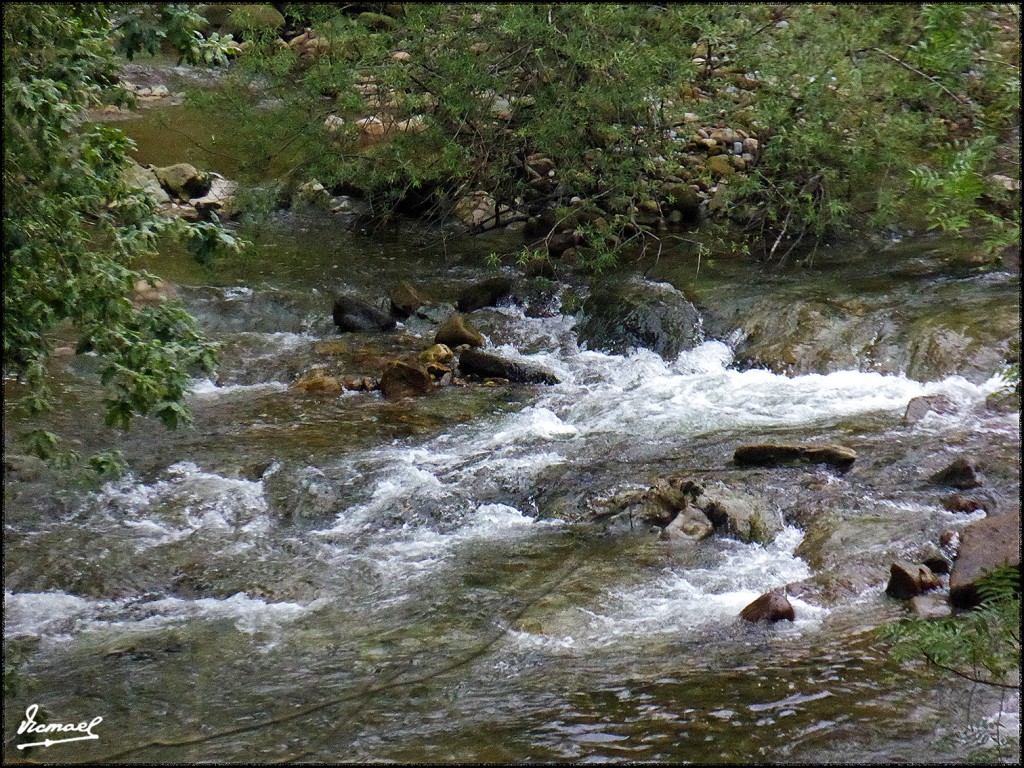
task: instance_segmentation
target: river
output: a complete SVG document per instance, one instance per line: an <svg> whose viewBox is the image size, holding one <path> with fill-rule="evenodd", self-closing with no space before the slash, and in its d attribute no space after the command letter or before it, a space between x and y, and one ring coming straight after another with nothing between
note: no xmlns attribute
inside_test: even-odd
<svg viewBox="0 0 1024 768"><path fill-rule="evenodd" d="M988 490L1000 502L1019 495L1019 413L986 404L1004 383L995 375L944 375L920 382L891 360L808 373L773 372L736 359L742 336L709 322L702 342L669 361L644 348L617 355L581 346L573 313L527 312L513 302L471 315L496 350L555 372L558 385L447 387L417 399L389 402L376 392L300 393L288 384L314 365L360 375L378 375L382 358L429 347L435 326L415 317L390 333L338 335L329 319L332 295L344 288L376 301L404 278L441 303L452 299L459 286L490 275L485 254L509 244L505 233L473 238L408 223L368 234L327 213L279 213L266 222L248 257L208 271L170 248L146 266L177 286L180 298L224 349L217 380L194 380L194 426L171 433L144 419L126 436L103 427L96 375L88 358L59 358L54 367L61 408L49 419L84 452L120 446L128 457L129 474L94 489L52 473L5 481L5 651L19 684L4 700L8 735L34 702L56 723L102 718L97 740L33 748L30 760L399 762L960 762L979 756L1016 761L1019 699L889 659L874 630L906 612L883 593L890 563L983 516L947 512L926 476L963 451L986 458ZM763 497L786 523L767 546L718 537L685 546L638 532L609 532L585 520L600 499L677 473ZM953 312L973 300L1019 308L1019 277L933 269L886 283L876 248L860 247L799 277L809 295L835 295L883 296L906 312ZM733 261L701 266L682 252L649 267L650 280L669 280L710 307L796 295L794 272L743 275ZM841 443L859 452L855 468L739 469L729 461L737 444L771 440ZM764 627L738 621L738 610L769 588L815 578L822 589L792 600L797 620ZM944 394L953 407L908 425L902 417L912 397ZM5 402L17 398L17 385L5 381ZM7 759L25 757L6 741Z"/></svg>

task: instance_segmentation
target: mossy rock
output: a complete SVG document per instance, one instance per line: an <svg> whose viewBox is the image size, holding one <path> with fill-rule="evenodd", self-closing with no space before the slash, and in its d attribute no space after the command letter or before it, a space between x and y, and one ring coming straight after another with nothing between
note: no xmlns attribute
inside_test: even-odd
<svg viewBox="0 0 1024 768"><path fill-rule="evenodd" d="M387 31L393 29L396 24L395 19L380 13L364 12L357 15L357 19L362 23L374 31Z"/></svg>

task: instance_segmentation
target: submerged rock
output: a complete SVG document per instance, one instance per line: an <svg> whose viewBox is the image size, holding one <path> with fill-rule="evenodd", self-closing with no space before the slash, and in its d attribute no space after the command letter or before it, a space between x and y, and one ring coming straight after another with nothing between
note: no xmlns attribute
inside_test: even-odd
<svg viewBox="0 0 1024 768"><path fill-rule="evenodd" d="M396 327L395 319L373 306L353 297L347 296L339 296L334 303L332 311L333 321L340 331L347 332L360 332L382 330L390 330Z"/></svg>
<svg viewBox="0 0 1024 768"><path fill-rule="evenodd" d="M738 447L734 453L734 462L739 465L748 466L774 466L793 463L825 464L847 470L855 461L858 456L854 450L839 445L814 445L806 446L783 444L752 444Z"/></svg>
<svg viewBox="0 0 1024 768"><path fill-rule="evenodd" d="M542 368L505 359L495 354L483 352L479 350L470 348L462 352L459 358L459 367L464 374L470 374L486 378L502 378L514 383L545 384L553 385L559 383L558 377Z"/></svg>
<svg viewBox="0 0 1024 768"><path fill-rule="evenodd" d="M435 336L435 344L442 345L452 348L467 344L472 347L479 347L484 345L485 341L483 334L471 324L465 316L456 313L447 319L438 330Z"/></svg>
<svg viewBox="0 0 1024 768"><path fill-rule="evenodd" d="M963 490L975 488L983 485L983 476L978 470L977 462L970 457L959 457L944 469L934 474L929 478L929 482L938 485L950 486Z"/></svg>
<svg viewBox="0 0 1024 768"><path fill-rule="evenodd" d="M433 386L433 380L428 371L420 365L403 361L395 361L386 368L383 374L379 385L382 392L386 398L392 399L415 395L423 395L429 393Z"/></svg>
<svg viewBox="0 0 1024 768"><path fill-rule="evenodd" d="M590 348L623 355L631 348L640 347L650 349L670 361L676 359L680 352L694 347L702 340L700 315L692 303L679 291L668 284L654 283L639 278L623 281L609 281L598 287L584 302L577 328L579 340Z"/></svg>
<svg viewBox="0 0 1024 768"><path fill-rule="evenodd" d="M512 279L503 277L493 277L463 289L456 300L456 308L462 312L470 312L484 307L493 306L512 291L513 285Z"/></svg>
<svg viewBox="0 0 1024 768"><path fill-rule="evenodd" d="M742 609L739 615L742 619L753 623L766 622L772 623L783 620L795 621L795 611L789 600L784 587L778 587L762 595Z"/></svg>
<svg viewBox="0 0 1024 768"><path fill-rule="evenodd" d="M967 526L962 534L960 547L950 575L950 602L956 609L968 609L982 602L977 587L986 575L1002 565L1011 566L1020 570L1021 554L1020 508L1018 507L994 517L990 517Z"/></svg>
<svg viewBox="0 0 1024 768"><path fill-rule="evenodd" d="M885 591L891 597L898 599L909 599L928 591L941 587L941 583L932 571L925 565L916 565L901 561L892 564L890 571L890 578Z"/></svg>

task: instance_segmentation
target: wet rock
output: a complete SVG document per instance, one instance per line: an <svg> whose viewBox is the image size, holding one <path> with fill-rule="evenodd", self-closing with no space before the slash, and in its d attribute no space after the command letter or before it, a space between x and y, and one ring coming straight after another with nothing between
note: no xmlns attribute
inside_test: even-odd
<svg viewBox="0 0 1024 768"><path fill-rule="evenodd" d="M782 620L795 621L795 611L786 594L785 588L781 587L772 590L762 595L741 610L739 617L752 623L767 622L772 623Z"/></svg>
<svg viewBox="0 0 1024 768"><path fill-rule="evenodd" d="M694 506L702 510L704 514L712 523L717 533L748 543L766 544L772 542L781 528L781 519L769 511L764 503L752 496L724 489L716 489L708 491L693 501Z"/></svg>
<svg viewBox="0 0 1024 768"><path fill-rule="evenodd" d="M995 509L995 505L992 499L978 495L967 496L963 494L955 493L943 499L942 505L945 510L956 513L969 514L980 510L989 513Z"/></svg>
<svg viewBox="0 0 1024 768"><path fill-rule="evenodd" d="M686 507L675 516L663 529L660 535L662 539L673 541L700 541L714 534L714 525L702 511L693 507Z"/></svg>
<svg viewBox="0 0 1024 768"><path fill-rule="evenodd" d="M444 345L450 348L466 345L473 347L479 347L484 345L485 341L483 334L471 324L465 316L460 314L452 314L438 330L435 336L435 344Z"/></svg>
<svg viewBox="0 0 1024 768"><path fill-rule="evenodd" d="M1021 400L1019 388L1017 389L1008 389L993 393L986 398L985 405L986 410L993 413L1003 414L1016 412L1021 410Z"/></svg>
<svg viewBox="0 0 1024 768"><path fill-rule="evenodd" d="M980 604L978 585L986 574L1004 565L1020 569L1021 534L1020 529L1020 505L996 517L990 517L967 526L962 533L960 547L950 575L950 603L957 609L966 609Z"/></svg>
<svg viewBox="0 0 1024 768"><path fill-rule="evenodd" d="M930 412L941 414L953 412L955 407L951 400L944 395L917 396L909 401L904 416L904 423L912 424L922 420Z"/></svg>
<svg viewBox="0 0 1024 768"><path fill-rule="evenodd" d="M584 302L577 328L579 340L589 348L624 355L631 348L640 347L653 350L667 360L675 360L682 351L693 348L702 338L699 312L683 294L670 285L635 278L623 281L609 280L600 284Z"/></svg>
<svg viewBox="0 0 1024 768"><path fill-rule="evenodd" d="M923 565L916 565L901 561L892 564L890 571L890 578L885 591L891 597L898 599L908 599L928 591L941 587L941 582L929 568Z"/></svg>
<svg viewBox="0 0 1024 768"><path fill-rule="evenodd" d="M380 382L380 389L386 398L393 399L409 396L428 394L433 387L433 380L429 373L423 366L403 361L395 361L385 369Z"/></svg>
<svg viewBox="0 0 1024 768"><path fill-rule="evenodd" d="M34 456L18 454L7 454L3 458L4 475L6 479L24 482L33 482L41 478L47 472L47 465L45 461Z"/></svg>
<svg viewBox="0 0 1024 768"><path fill-rule="evenodd" d="M514 383L545 384L557 384L559 380L555 375L541 368L505 359L495 354L483 352L477 349L470 348L462 352L459 358L459 369L465 374L470 374L486 378L502 378Z"/></svg>
<svg viewBox="0 0 1024 768"><path fill-rule="evenodd" d="M780 444L752 444L738 447L734 453L734 463L743 466L775 466L797 462L828 465L843 469L849 468L858 457L854 450L839 445L804 446Z"/></svg>
<svg viewBox="0 0 1024 768"><path fill-rule="evenodd" d="M422 299L410 283L406 281L401 281L393 290L390 297L392 313L401 318L406 318L414 314L424 303Z"/></svg>
<svg viewBox="0 0 1024 768"><path fill-rule="evenodd" d="M438 363L442 364L446 364L452 361L454 357L453 351L447 346L443 344L436 344L422 352L417 357L417 361L425 366Z"/></svg>
<svg viewBox="0 0 1024 768"><path fill-rule="evenodd" d="M456 301L456 308L462 312L470 312L481 308L495 305L512 291L513 285L513 279L502 277L494 277L480 282L466 288L461 291Z"/></svg>
<svg viewBox="0 0 1024 768"><path fill-rule="evenodd" d="M488 230L502 225L514 215L512 209L505 205L498 205L495 199L487 193L482 191L477 191L460 199L456 204L454 210L455 216L471 229Z"/></svg>
<svg viewBox="0 0 1024 768"><path fill-rule="evenodd" d="M199 172L193 165L186 163L180 163L155 169L155 175L162 187L171 195L185 201L195 198L201 198L210 191L212 179L210 175Z"/></svg>
<svg viewBox="0 0 1024 768"><path fill-rule="evenodd" d="M910 599L910 607L914 614L923 619L930 620L934 620L946 618L952 615L952 611L947 600L942 595L928 594L923 595L918 595Z"/></svg>
<svg viewBox="0 0 1024 768"><path fill-rule="evenodd" d="M977 462L971 458L962 456L956 459L944 469L934 474L929 479L929 483L953 487L963 490L967 490L981 486L984 482L983 476L978 470Z"/></svg>
<svg viewBox="0 0 1024 768"><path fill-rule="evenodd" d="M396 327L396 320L372 305L350 296L340 296L335 299L332 311L333 321L340 331L347 332L359 332L385 330L390 330Z"/></svg>
<svg viewBox="0 0 1024 768"><path fill-rule="evenodd" d="M330 376L322 369L315 369L302 376L291 384L290 388L298 392L328 394L337 394L345 389L344 382L338 377Z"/></svg>

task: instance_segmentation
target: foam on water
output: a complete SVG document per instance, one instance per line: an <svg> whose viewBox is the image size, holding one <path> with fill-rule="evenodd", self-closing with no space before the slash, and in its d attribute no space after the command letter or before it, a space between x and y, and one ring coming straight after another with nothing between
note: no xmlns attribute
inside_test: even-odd
<svg viewBox="0 0 1024 768"><path fill-rule="evenodd" d="M246 633L273 632L295 621L316 604L307 606L286 602L269 602L240 593L224 599L206 598L191 600L173 597L150 600L127 598L116 600L94 600L61 592L21 593L5 592L4 632L6 637L40 636L52 639L70 639L81 633L103 631L107 629L141 631L180 624L195 619L206 621L230 619L238 630Z"/></svg>
<svg viewBox="0 0 1024 768"><path fill-rule="evenodd" d="M516 632L512 634L520 646L556 652L567 649L597 648L665 636L677 637L689 635L705 627L717 627L734 622L741 609L770 589L809 577L811 573L806 563L793 553L803 537L799 530L787 526L771 545L763 546L724 540L715 565L705 568L667 569L658 577L638 586L608 589L593 607L573 609L572 613L562 617L555 634ZM829 611L790 597L797 619L793 624L783 623L778 626L783 631L803 631L818 626Z"/></svg>
<svg viewBox="0 0 1024 768"><path fill-rule="evenodd" d="M189 536L194 532L262 534L269 530L270 520L261 482L227 477L201 470L194 462L184 461L170 466L166 471L167 478L150 483L140 483L131 476L105 484L89 505L95 514L104 516L107 521L132 535L138 549L161 545Z"/></svg>

